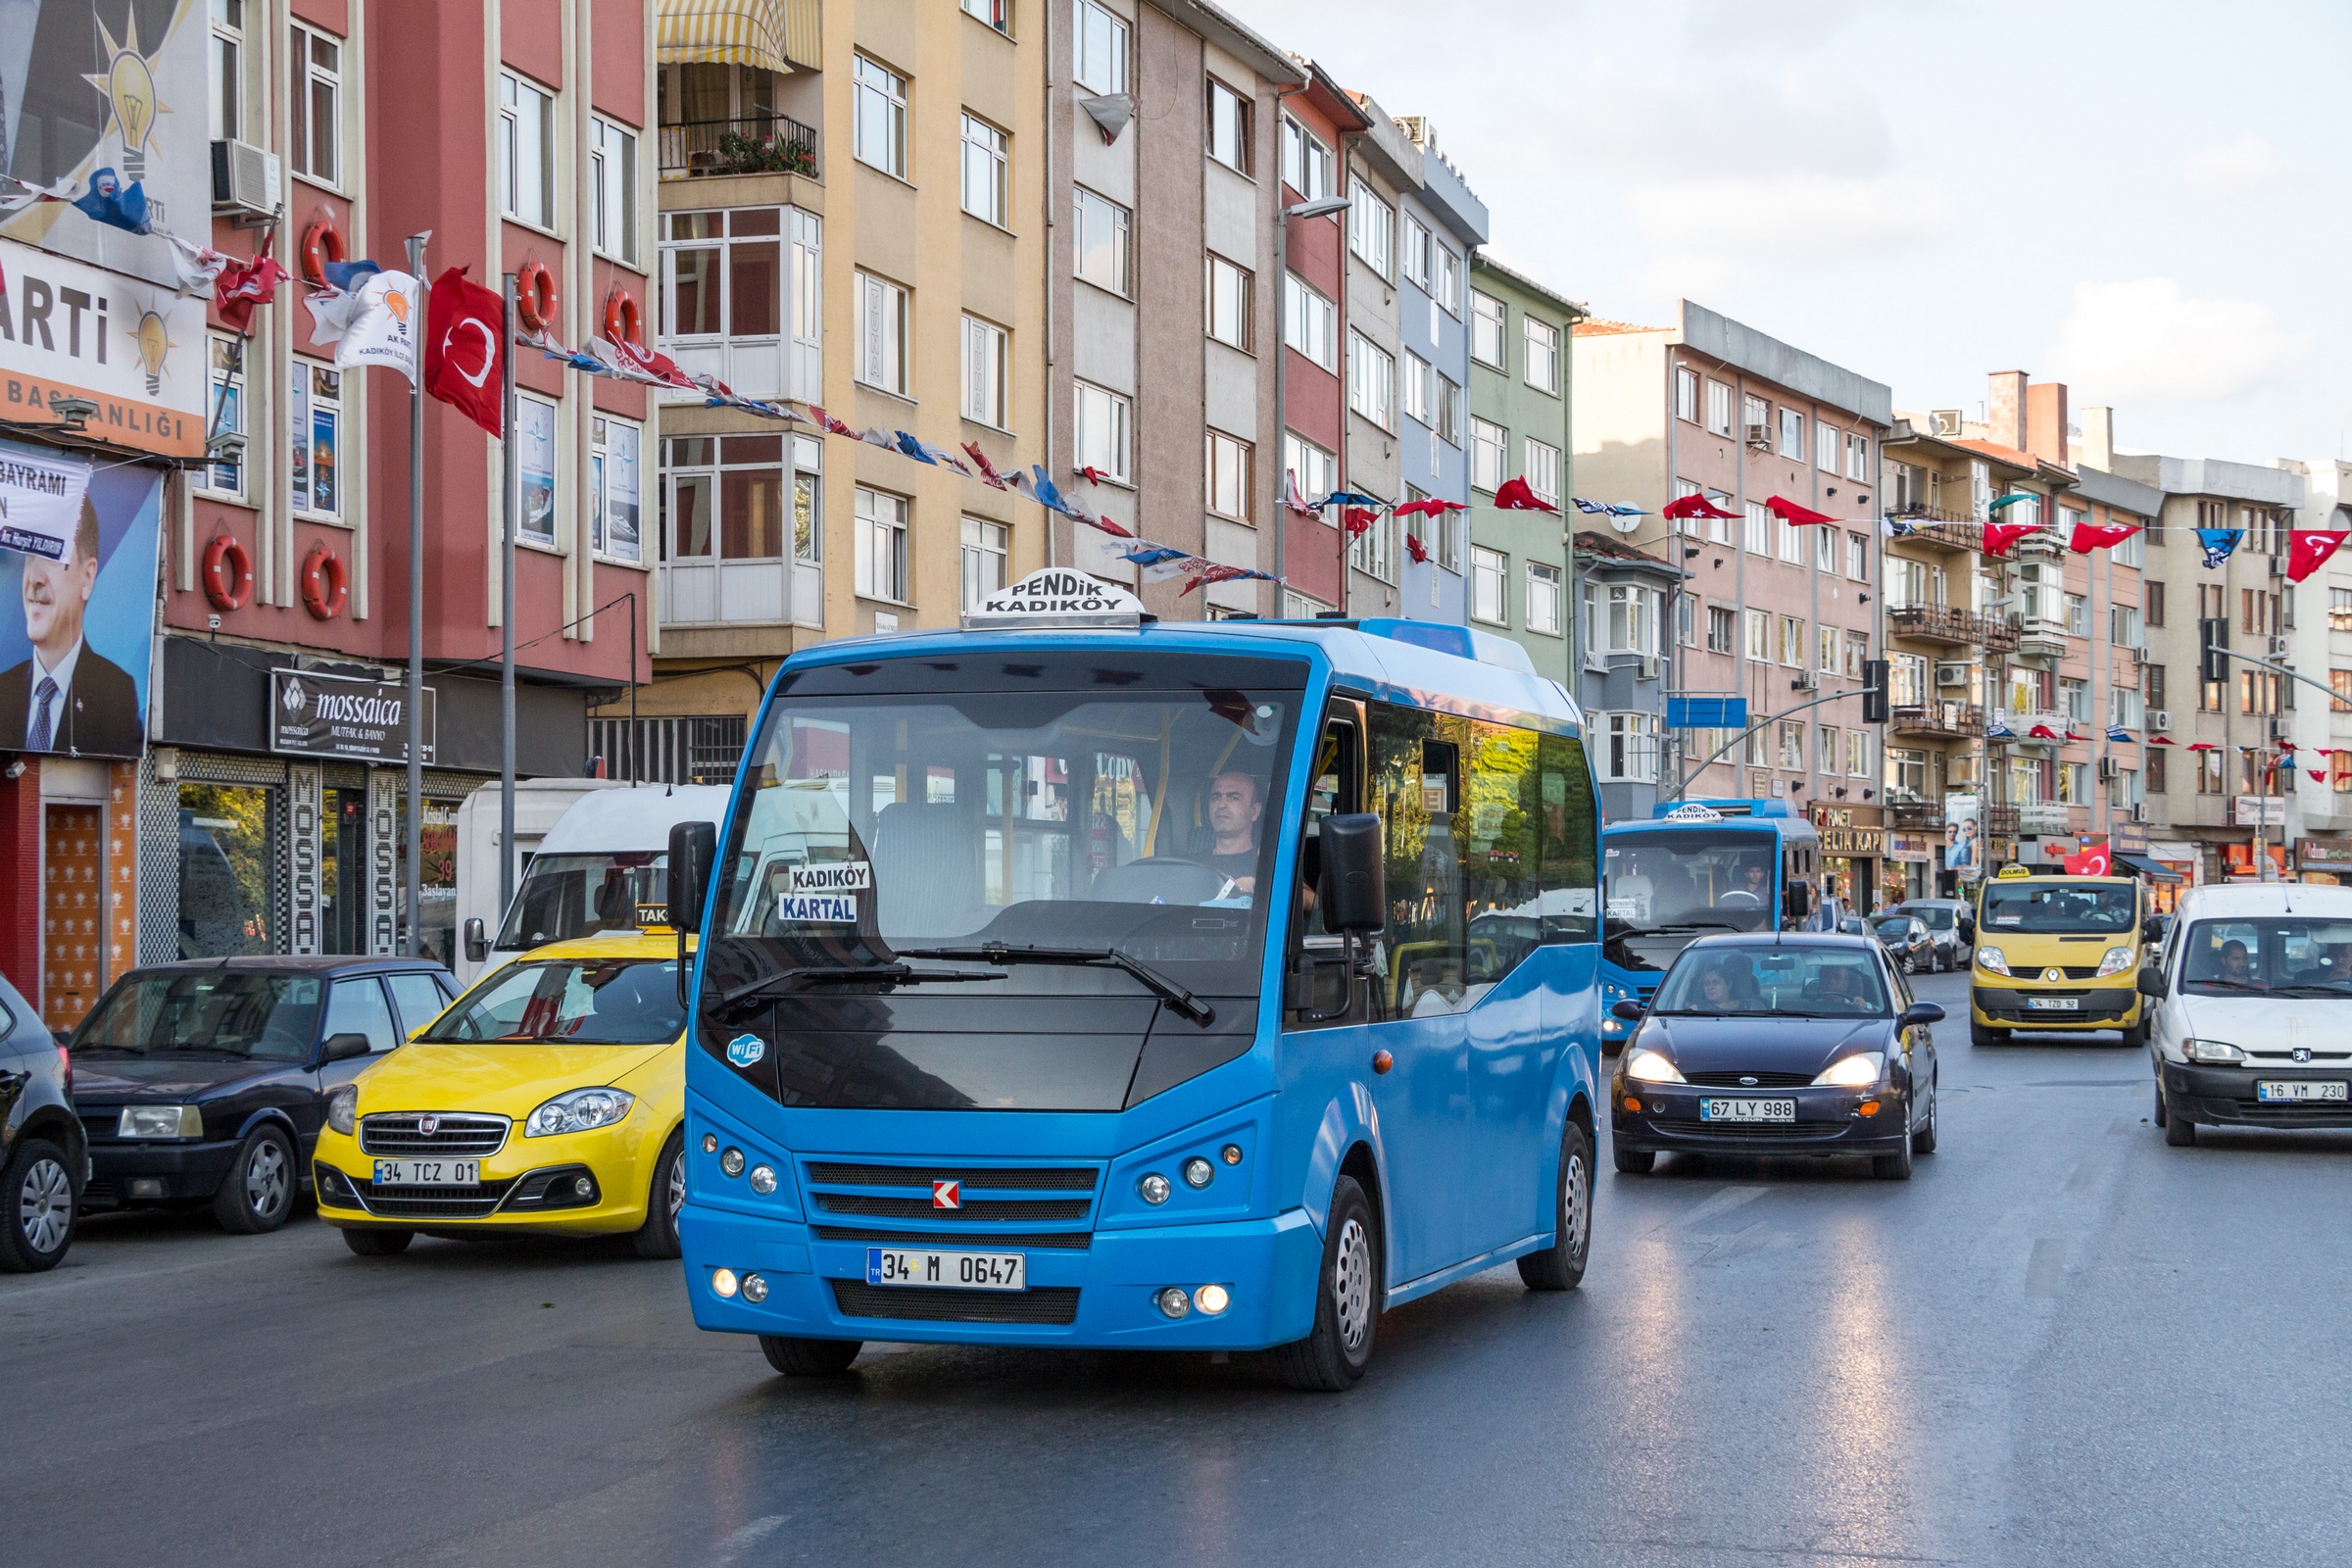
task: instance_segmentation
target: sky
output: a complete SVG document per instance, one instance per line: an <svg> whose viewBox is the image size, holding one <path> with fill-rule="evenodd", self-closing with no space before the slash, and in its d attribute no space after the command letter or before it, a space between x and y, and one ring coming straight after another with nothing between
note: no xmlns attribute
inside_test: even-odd
<svg viewBox="0 0 2352 1568"><path fill-rule="evenodd" d="M2015 368L2070 385L2070 407L2113 405L2120 449L2249 462L2352 458L2352 385L2340 370L2352 342L2352 179L2345 158L2339 62L2352 57L2352 5L2272 0L1220 0L1231 13L1395 114L1430 116L1441 147L1491 210L1493 254L1608 318L1669 325L1682 296L1892 387L1897 410L1960 408L1981 418L1988 372Z"/></svg>

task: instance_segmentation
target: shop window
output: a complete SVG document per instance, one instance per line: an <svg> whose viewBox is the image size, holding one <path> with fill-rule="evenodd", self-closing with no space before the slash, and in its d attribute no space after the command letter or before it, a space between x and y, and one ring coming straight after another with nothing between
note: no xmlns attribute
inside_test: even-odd
<svg viewBox="0 0 2352 1568"><path fill-rule="evenodd" d="M179 785L178 904L177 957L192 958L280 952L273 873L278 825L273 790L261 787L183 782Z"/></svg>

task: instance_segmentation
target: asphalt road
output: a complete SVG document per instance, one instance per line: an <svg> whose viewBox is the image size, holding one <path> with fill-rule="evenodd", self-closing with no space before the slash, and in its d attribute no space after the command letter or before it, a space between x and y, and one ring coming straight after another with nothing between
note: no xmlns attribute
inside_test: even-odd
<svg viewBox="0 0 2352 1568"><path fill-rule="evenodd" d="M223 1237L199 1218L102 1217L50 1276L0 1278L0 1406L10 1458L0 1556L14 1566L164 1562L358 1564L1109 1563L1983 1564L2340 1563L2352 1549L2345 1281L2352 1276L2352 1136L2201 1133L2197 1149L2168 1150L2151 1124L2145 1058L2112 1047L1970 1049L1963 1021L1945 1025L1941 1148L1907 1185L1872 1182L1864 1165L1665 1160L1653 1177L1602 1176L1592 1272L1573 1296L1530 1295L1506 1267L1385 1317L1373 1375L1347 1396L1290 1394L1260 1361L870 1347L849 1380L775 1379L753 1343L692 1329L675 1266L639 1262L618 1247L417 1244L401 1259L359 1260L314 1220L258 1240ZM1960 1001L1958 976L1921 979L1930 1000Z"/></svg>

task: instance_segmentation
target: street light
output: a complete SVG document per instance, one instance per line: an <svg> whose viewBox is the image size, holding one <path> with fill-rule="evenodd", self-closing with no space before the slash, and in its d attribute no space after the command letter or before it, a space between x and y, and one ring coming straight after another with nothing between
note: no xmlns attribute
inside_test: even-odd
<svg viewBox="0 0 2352 1568"><path fill-rule="evenodd" d="M1348 209L1352 204L1347 196L1334 195L1291 205L1283 210L1284 221L1278 224L1275 256L1278 286L1287 292L1287 243L1288 220L1330 217ZM1275 396L1277 418L1277 463L1281 462L1281 443L1287 436L1286 374L1287 359L1280 346L1281 316L1286 307L1282 298L1277 298L1278 313ZM1281 618L1287 560L1287 517L1279 500L1279 484L1275 512L1274 570L1277 618Z"/></svg>

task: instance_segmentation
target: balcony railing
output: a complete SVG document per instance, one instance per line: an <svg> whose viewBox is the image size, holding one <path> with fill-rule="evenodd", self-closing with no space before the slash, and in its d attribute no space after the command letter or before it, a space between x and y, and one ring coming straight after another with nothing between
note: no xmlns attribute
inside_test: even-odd
<svg viewBox="0 0 2352 1568"><path fill-rule="evenodd" d="M1940 801L1894 802L1887 807L1887 826L1894 831L1922 832L1941 832L1945 826L1944 810Z"/></svg>
<svg viewBox="0 0 2352 1568"><path fill-rule="evenodd" d="M2055 803L2031 803L2016 808L2021 831L2029 833L2065 833L2073 827L2073 807Z"/></svg>
<svg viewBox="0 0 2352 1568"><path fill-rule="evenodd" d="M812 127L783 115L767 114L721 120L665 123L659 126L660 173L663 179L708 175L774 172L818 177L818 132Z"/></svg>
<svg viewBox="0 0 2352 1568"><path fill-rule="evenodd" d="M2020 808L2008 805L1987 805L1981 807L1984 834L1994 837L2014 838L2020 830Z"/></svg>
<svg viewBox="0 0 2352 1568"><path fill-rule="evenodd" d="M2020 649L2021 635L2020 624L2016 615L1984 617L1984 645L1988 653L2016 652Z"/></svg>
<svg viewBox="0 0 2352 1568"><path fill-rule="evenodd" d="M1984 734L1984 710L1977 705L1946 702L1893 708L1889 715L1889 727L1895 735L1934 738L1973 738Z"/></svg>
<svg viewBox="0 0 2352 1568"><path fill-rule="evenodd" d="M1912 524L1912 531L1888 541L1894 544L1914 542L1947 551L1972 552L1981 547L1983 522L1967 514L1929 508L1922 503L1889 510L1889 514Z"/></svg>
<svg viewBox="0 0 2352 1568"><path fill-rule="evenodd" d="M1946 646L1971 647L1981 645L1984 634L1984 617L1972 612L1944 606L1925 605L1890 606L1888 613L1891 630L1895 635Z"/></svg>

